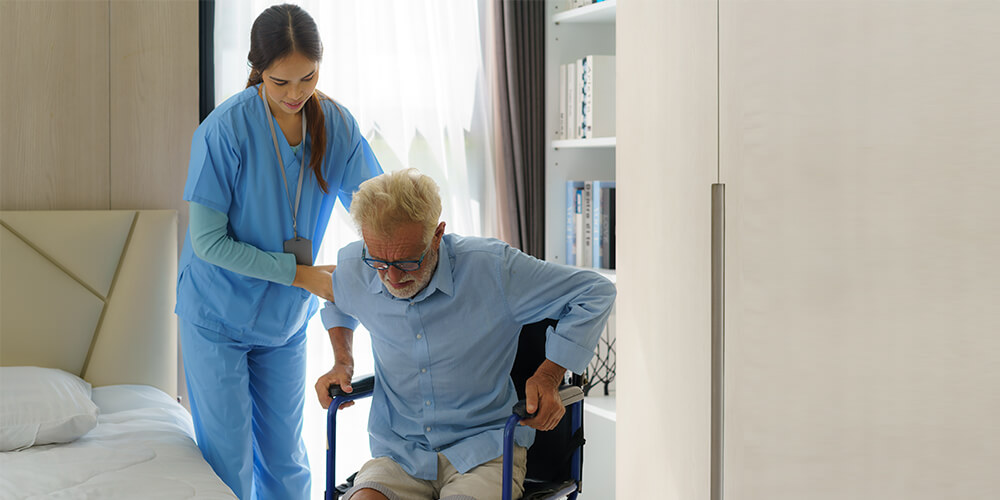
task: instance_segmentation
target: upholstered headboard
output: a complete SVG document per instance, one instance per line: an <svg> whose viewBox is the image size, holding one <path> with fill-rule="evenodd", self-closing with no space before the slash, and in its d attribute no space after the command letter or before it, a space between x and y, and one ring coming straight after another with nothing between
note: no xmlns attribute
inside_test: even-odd
<svg viewBox="0 0 1000 500"><path fill-rule="evenodd" d="M177 396L177 321L173 312L177 271L177 213L172 210L116 210L108 211L0 211L0 366L26 365L59 368L78 375L96 386L116 384L148 384Z"/></svg>

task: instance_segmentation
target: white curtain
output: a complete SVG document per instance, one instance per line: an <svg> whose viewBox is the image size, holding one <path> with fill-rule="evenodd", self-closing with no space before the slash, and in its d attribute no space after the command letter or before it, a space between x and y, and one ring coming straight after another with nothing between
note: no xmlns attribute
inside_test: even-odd
<svg viewBox="0 0 1000 500"><path fill-rule="evenodd" d="M442 188L443 216L450 231L468 235L496 236L495 192L489 129L489 95L484 69L484 43L480 8L483 1L455 0L318 0L294 2L311 14L318 26L325 51L317 87L353 112L386 172L412 166L433 177ZM244 88L249 70L246 60L251 23L265 7L284 2L269 0L217 0L215 24L215 75L217 104ZM331 222L331 235L341 241L338 229Z"/></svg>
<svg viewBox="0 0 1000 500"><path fill-rule="evenodd" d="M414 166L434 178L441 187L443 214L449 232L495 237L497 233L495 192L490 128L488 79L485 75L485 0L296 0L317 22L324 49L317 88L350 109L386 172ZM216 0L215 27L215 79L217 104L244 88L249 72L247 60L250 28L258 14L269 6L286 2L258 0ZM325 415L314 398L312 386L318 376L333 366L332 352L317 315L310 324L305 435L313 472L313 498L322 498L324 477ZM369 456L366 429L367 403L362 403L338 416L338 461L338 481L357 469ZM319 263L335 263L338 249L359 237L344 209L338 203L318 256ZM367 333L360 327L355 333L355 374L370 373L373 368Z"/></svg>

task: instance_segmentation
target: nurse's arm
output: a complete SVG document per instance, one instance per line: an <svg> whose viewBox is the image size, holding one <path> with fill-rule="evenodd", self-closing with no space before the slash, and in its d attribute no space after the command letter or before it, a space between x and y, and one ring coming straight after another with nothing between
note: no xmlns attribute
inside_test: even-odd
<svg viewBox="0 0 1000 500"><path fill-rule="evenodd" d="M353 330L345 327L333 327L328 330L331 344L333 348L335 364L332 369L320 377L315 385L316 392L321 405L324 409L328 408L332 401L328 389L333 385L339 385L344 392L349 393L353 392L351 385L354 370L353 349ZM353 405L353 400L341 405L340 410Z"/></svg>
<svg viewBox="0 0 1000 500"><path fill-rule="evenodd" d="M206 262L243 275L291 286L296 272L295 256L289 253L266 252L244 242L236 241L228 232L229 220L226 214L195 202L189 202L190 218L189 226L192 249L197 256Z"/></svg>
<svg viewBox="0 0 1000 500"><path fill-rule="evenodd" d="M335 302L332 289L332 271L337 267L332 265L320 266L315 266L297 265L294 279L291 285L304 289L321 298L331 302Z"/></svg>

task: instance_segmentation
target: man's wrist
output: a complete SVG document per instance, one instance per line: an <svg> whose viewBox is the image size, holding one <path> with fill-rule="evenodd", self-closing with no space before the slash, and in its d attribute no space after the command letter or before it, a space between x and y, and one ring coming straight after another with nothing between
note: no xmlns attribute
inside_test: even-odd
<svg viewBox="0 0 1000 500"><path fill-rule="evenodd" d="M545 360L539 367L536 372L535 375L540 377L547 382L554 388L558 388L561 384L566 371L566 369L551 360Z"/></svg>

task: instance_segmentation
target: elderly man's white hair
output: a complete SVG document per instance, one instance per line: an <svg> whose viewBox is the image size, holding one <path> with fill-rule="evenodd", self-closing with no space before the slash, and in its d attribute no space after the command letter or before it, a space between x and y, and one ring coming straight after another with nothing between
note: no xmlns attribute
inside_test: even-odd
<svg viewBox="0 0 1000 500"><path fill-rule="evenodd" d="M420 222L424 228L423 242L429 245L439 221L442 210L439 188L432 178L421 173L416 169L411 168L383 174L365 181L353 196L350 212L359 232L363 229L388 237L399 226L407 223Z"/></svg>

